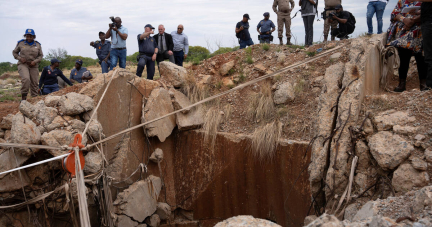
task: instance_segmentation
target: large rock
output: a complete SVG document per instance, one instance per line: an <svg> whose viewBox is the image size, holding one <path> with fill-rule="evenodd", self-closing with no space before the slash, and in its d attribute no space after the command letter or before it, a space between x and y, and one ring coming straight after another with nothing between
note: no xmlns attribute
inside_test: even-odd
<svg viewBox="0 0 432 227"><path fill-rule="evenodd" d="M157 81L151 80L141 77L142 78L134 77L133 81L132 81L135 88L143 95L147 98L148 98L151 93L152 90L158 87L160 87L160 85Z"/></svg>
<svg viewBox="0 0 432 227"><path fill-rule="evenodd" d="M138 181L130 186L129 188L118 194L117 199L113 202L114 208L116 213L120 215L126 215L130 217L134 220L139 222L143 222L145 218L150 216L156 211L157 207L157 199L159 195L161 188L161 179L152 175L145 180Z"/></svg>
<svg viewBox="0 0 432 227"><path fill-rule="evenodd" d="M412 151L414 151L414 147L408 143L405 139L397 135L387 131L382 131L368 138L369 145L371 152L373 156L381 167L386 170L390 169L390 170L394 169L408 157L409 157Z"/></svg>
<svg viewBox="0 0 432 227"><path fill-rule="evenodd" d="M352 220L353 221L360 221L374 216L378 214L379 210L378 205L378 203L374 201L370 201L368 202L362 206L362 208L357 212Z"/></svg>
<svg viewBox="0 0 432 227"><path fill-rule="evenodd" d="M157 209L156 213L160 218L161 220L165 220L170 219L171 213L171 206L166 203L159 202L157 205Z"/></svg>
<svg viewBox="0 0 432 227"><path fill-rule="evenodd" d="M426 149L424 154L425 154L426 161L430 163L432 163L432 147L431 147L427 149Z"/></svg>
<svg viewBox="0 0 432 227"><path fill-rule="evenodd" d="M12 121L11 138L10 138L12 143L23 144L34 144L36 145L40 144L41 136L40 132L35 123L28 118L24 117L20 112L14 116ZM34 154L39 149L31 148L15 148L16 152L20 152L24 155L29 156Z"/></svg>
<svg viewBox="0 0 432 227"><path fill-rule="evenodd" d="M414 169L412 165L408 163L406 163L399 166L399 167L393 174L392 184L394 188L397 192L405 192L410 190L414 187L420 187L427 186L430 181L429 176L426 171L421 172Z"/></svg>
<svg viewBox="0 0 432 227"><path fill-rule="evenodd" d="M245 216L238 216L232 217L216 224L214 227L279 227L280 225L274 223L266 220L255 218L253 216L249 216L243 215Z"/></svg>
<svg viewBox="0 0 432 227"><path fill-rule="evenodd" d="M374 123L379 131L385 130L389 130L393 128L396 125L402 126L408 123L414 122L417 119L414 117L410 117L410 113L407 111L400 111L391 110L380 113L373 118Z"/></svg>
<svg viewBox="0 0 432 227"><path fill-rule="evenodd" d="M28 102L29 101L23 100L20 103L19 108L20 112L25 116L31 119L35 118L37 116L37 112L35 106Z"/></svg>
<svg viewBox="0 0 432 227"><path fill-rule="evenodd" d="M185 82L187 75L187 71L184 67L178 66L173 63L165 61L163 61L159 63L159 65L160 75L175 87L181 87Z"/></svg>
<svg viewBox="0 0 432 227"><path fill-rule="evenodd" d="M84 131L84 130L86 126L86 124L84 122L77 119L72 119L74 120L71 120L70 124L73 130L74 129L75 129L79 131Z"/></svg>
<svg viewBox="0 0 432 227"><path fill-rule="evenodd" d="M411 163L413 167L417 170L422 171L426 171L427 169L427 162L417 157L415 157L411 159Z"/></svg>
<svg viewBox="0 0 432 227"><path fill-rule="evenodd" d="M404 126L397 125L393 126L393 131L396 133L404 135L408 135L416 133L419 129L418 127Z"/></svg>
<svg viewBox="0 0 432 227"><path fill-rule="evenodd" d="M317 219L317 216L315 215L310 215L306 217L305 217L304 221L303 226L307 226L308 225Z"/></svg>
<svg viewBox="0 0 432 227"><path fill-rule="evenodd" d="M69 122L73 122L71 121L75 119L69 116L58 116L53 119L53 121L49 125L44 127L47 131L48 132L62 127L66 127L70 125Z"/></svg>
<svg viewBox="0 0 432 227"><path fill-rule="evenodd" d="M185 109L186 110L181 111L181 113L186 114L190 111L190 108L186 108L191 105L192 105L188 97L181 92L173 88L169 90L170 94L171 94L173 106L175 110Z"/></svg>
<svg viewBox="0 0 432 227"><path fill-rule="evenodd" d="M85 160L85 163L84 172L91 174L97 173L102 168L103 160L102 155L97 151L93 152L88 152L88 154L84 156Z"/></svg>
<svg viewBox="0 0 432 227"><path fill-rule="evenodd" d="M43 106L41 104L38 109L38 106L37 109L37 114L36 118L37 122L45 127L51 124L54 119L58 116L58 112L57 109L50 107L46 107L42 102Z"/></svg>
<svg viewBox="0 0 432 227"><path fill-rule="evenodd" d="M219 70L220 75L224 76L228 74L230 70L234 67L235 63L235 61L233 60L231 61L230 61L222 65Z"/></svg>
<svg viewBox="0 0 432 227"><path fill-rule="evenodd" d="M335 216L326 214L323 214L323 215L319 217L314 221L308 225L306 226L309 227L344 227L343 223L337 218Z"/></svg>
<svg viewBox="0 0 432 227"><path fill-rule="evenodd" d="M154 215L150 215L152 216L146 220L147 225L151 227L158 227L160 224L161 220L158 214L152 214Z"/></svg>
<svg viewBox="0 0 432 227"><path fill-rule="evenodd" d="M169 93L164 88L160 88L152 91L150 96L147 102L143 108L143 114L142 123L158 118L174 111ZM164 142L167 137L171 134L176 125L176 115L172 115L152 123L144 126L144 130L147 130L148 136L157 136L161 142Z"/></svg>
<svg viewBox="0 0 432 227"><path fill-rule="evenodd" d="M163 153L162 149L158 148L156 148L156 149L151 155L149 159L155 163L161 162L162 161L164 156Z"/></svg>
<svg viewBox="0 0 432 227"><path fill-rule="evenodd" d="M23 181L21 185L21 178L20 180L19 172L15 171L15 172L0 175L0 193L3 192L14 191L19 189L23 186L28 186L31 182L25 171L21 171ZM23 155L18 152L13 152L11 148L0 154L0 173L20 166L30 158Z"/></svg>
<svg viewBox="0 0 432 227"><path fill-rule="evenodd" d="M72 132L64 130L54 130L48 133L44 133L41 137L42 144L55 147L59 147L65 145L67 145L72 144L75 136ZM68 153L68 151L67 151L48 149L48 151L51 155L55 156L59 156ZM85 145L87 141L86 137L84 137L81 144Z"/></svg>
<svg viewBox="0 0 432 227"><path fill-rule="evenodd" d="M288 102L293 101L295 98L295 94L294 89L291 83L290 82L286 82L278 86L277 90L274 93L274 103L277 104L284 104Z"/></svg>
<svg viewBox="0 0 432 227"><path fill-rule="evenodd" d="M327 68L323 81L323 87L322 92L319 97L319 102L317 110L316 126L315 131L315 136L318 136L312 146L311 159L311 163L308 168L312 194L316 196L320 191L322 184L322 182L325 177L326 165L328 168L326 161L329 159L328 152L331 141L326 139L332 134L332 127L336 111L332 111L332 108L337 101L338 98L341 81L344 74L344 68L345 66L342 62ZM324 201L317 197L319 203L324 203Z"/></svg>
<svg viewBox="0 0 432 227"><path fill-rule="evenodd" d="M415 192L414 198L413 209L415 213L420 212L426 210L429 206L429 209L432 205L432 186L427 186Z"/></svg>
<svg viewBox="0 0 432 227"><path fill-rule="evenodd" d="M98 141L105 138L105 134L103 133L103 129L101 124L100 123L100 122L95 119L93 119L89 126L87 133L96 141Z"/></svg>
<svg viewBox="0 0 432 227"><path fill-rule="evenodd" d="M182 131L194 129L201 127L204 123L204 113L201 107L202 106L199 106L194 108L186 114L181 113L177 113L176 116L176 122L179 130Z"/></svg>
<svg viewBox="0 0 432 227"><path fill-rule="evenodd" d="M134 221L129 217L125 215L118 215L117 217L116 226L119 227L137 227L139 223L135 221Z"/></svg>
<svg viewBox="0 0 432 227"><path fill-rule="evenodd" d="M344 219L351 221L353 221L353 220L355 216L359 210L359 208L360 208L358 203L353 203L346 207L345 211L344 212Z"/></svg>
<svg viewBox="0 0 432 227"><path fill-rule="evenodd" d="M12 120L14 116L13 114L8 114L5 118L4 116L0 124L0 128L6 130L11 130L12 124Z"/></svg>
<svg viewBox="0 0 432 227"><path fill-rule="evenodd" d="M75 115L90 111L94 108L94 103L93 99L85 95L80 94L73 92L62 96L59 102L59 107L62 113L66 115Z"/></svg>
<svg viewBox="0 0 432 227"><path fill-rule="evenodd" d="M44 102L45 100L45 105L49 107L55 107L59 104L61 97L62 96L54 96L48 95L48 97L47 95L45 99Z"/></svg>

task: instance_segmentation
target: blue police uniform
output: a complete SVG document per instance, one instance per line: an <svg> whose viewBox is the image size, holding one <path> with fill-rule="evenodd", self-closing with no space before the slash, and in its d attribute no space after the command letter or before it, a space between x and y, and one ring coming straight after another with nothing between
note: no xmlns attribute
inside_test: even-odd
<svg viewBox="0 0 432 227"><path fill-rule="evenodd" d="M96 50L96 53L99 59L99 62L102 68L102 73L106 73L109 71L108 68L109 67L111 71L112 69L111 63L110 59L107 59L107 62L102 61L109 55L109 54L111 50L111 43L109 40L105 40L104 44L103 45L101 41L96 41L93 46Z"/></svg>
<svg viewBox="0 0 432 227"><path fill-rule="evenodd" d="M46 66L45 68L44 66L39 82L39 88L43 90L42 91L43 95L58 91L59 89L58 81L57 77L61 77L65 82L71 86L73 85L64 75L62 71L56 67L53 71L50 66Z"/></svg>
<svg viewBox="0 0 432 227"><path fill-rule="evenodd" d="M136 75L140 77L141 77L145 66L146 68L147 66L147 79L152 80L153 80L154 75L155 71L155 61L152 60L152 57L155 52L156 47L157 49L157 44L154 38L152 37L145 38L142 40L140 40L140 34L137 36L139 49L139 54L137 57L138 64L137 69Z"/></svg>
<svg viewBox="0 0 432 227"><path fill-rule="evenodd" d="M275 24L270 20L261 20L257 26L258 29L259 27L262 34L261 36L260 34L260 43L270 43L271 32L272 28L275 28ZM265 34L268 32L269 32L269 34Z"/></svg>
<svg viewBox="0 0 432 227"><path fill-rule="evenodd" d="M77 68L72 69L71 73L70 74L70 78L72 81L72 79L80 83L82 83L83 82L82 77L84 72L88 71L85 67L81 67L80 70L75 69ZM92 76L92 75L89 70L89 75Z"/></svg>

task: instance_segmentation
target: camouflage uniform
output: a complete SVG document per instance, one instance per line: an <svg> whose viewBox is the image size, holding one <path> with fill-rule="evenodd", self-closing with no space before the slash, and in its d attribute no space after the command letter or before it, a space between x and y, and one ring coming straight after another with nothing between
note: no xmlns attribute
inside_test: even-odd
<svg viewBox="0 0 432 227"><path fill-rule="evenodd" d="M334 19L332 23L330 23L328 18L330 13L336 13L336 10L326 10L326 18L327 18L324 22L324 38L326 41L331 27L331 30L336 29L338 25L338 22L335 20ZM325 9L332 9L337 5L341 4L341 0L325 0ZM333 36L332 35L331 40L335 40L335 37Z"/></svg>
<svg viewBox="0 0 432 227"><path fill-rule="evenodd" d="M283 36L283 30L284 24L285 22L286 36L289 40L291 37L291 32L290 28L291 24L291 16L290 14L295 5L294 0L274 0L273 7L273 11L277 14L278 34L278 38L282 38ZM291 3L291 8L290 6Z"/></svg>
<svg viewBox="0 0 432 227"><path fill-rule="evenodd" d="M42 49L40 43L36 41L31 45L30 45L23 39L18 42L13 52L14 58L18 60L18 71L21 78L22 84L21 93L23 97L27 96L30 88L31 90L31 96L36 97L38 94L38 84L39 74L38 65L42 59L43 55ZM24 58L26 59L26 63L22 63L19 59ZM34 66L30 66L30 64L33 60L36 64Z"/></svg>

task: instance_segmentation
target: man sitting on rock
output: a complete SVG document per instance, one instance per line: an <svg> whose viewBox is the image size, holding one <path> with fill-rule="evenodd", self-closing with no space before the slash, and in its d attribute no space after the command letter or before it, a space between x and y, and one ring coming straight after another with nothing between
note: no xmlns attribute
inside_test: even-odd
<svg viewBox="0 0 432 227"><path fill-rule="evenodd" d="M66 78L62 72L58 67L61 62L57 58L56 60L55 58L51 60L51 65L49 66L44 67L39 81L39 91L41 91L43 95L46 95L50 93L55 92L59 90L58 80L57 77L59 77L65 82L71 86L73 86L73 84Z"/></svg>
<svg viewBox="0 0 432 227"><path fill-rule="evenodd" d="M86 82L94 77L92 75L85 67L82 67L83 61L80 59L78 59L75 64L75 68L73 69L72 70L70 74L70 81L75 82L81 83Z"/></svg>
<svg viewBox="0 0 432 227"><path fill-rule="evenodd" d="M147 79L152 80L154 76L155 70L155 61L157 56L158 50L157 43L154 38L149 35L154 33L154 29L155 29L152 25L148 24L143 28L145 29L144 33L137 35L139 50L139 54L137 58L138 63L136 75L141 77L145 66L147 69Z"/></svg>

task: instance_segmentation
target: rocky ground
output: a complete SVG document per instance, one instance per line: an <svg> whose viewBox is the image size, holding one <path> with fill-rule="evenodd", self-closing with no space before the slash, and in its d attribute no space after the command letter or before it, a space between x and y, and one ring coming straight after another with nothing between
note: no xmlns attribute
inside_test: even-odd
<svg viewBox="0 0 432 227"><path fill-rule="evenodd" d="M364 95L367 62L381 38L375 36L316 45L306 49L297 46L255 45L249 48L219 55L203 61L198 65L188 65L184 68L163 61L160 66L161 77L154 81L135 78L133 66L120 71L116 78L126 78L144 97L142 105L142 122L148 121L177 110L181 112L144 127L145 133L163 143L176 128L180 131L199 129L203 131L205 141L219 132L251 135L257 144L268 142L261 150L272 153L274 143L282 139L311 142L312 161L309 167L309 177L316 216L307 216L304 225L314 226L428 226L432 220L432 190L429 185L432 168L432 91L422 92L418 90L418 75L413 61L408 78L408 90L400 94L382 90L374 95ZM107 74L97 74L92 82L73 86L47 96L41 96L19 103L12 101L0 103L0 142L9 142L57 146L66 145L76 133L82 132L103 87L111 76L111 72ZM160 178L151 176L134 183L118 194L114 202L116 226L158 226L174 220L197 223L186 214L171 209L169 205L157 199L163 187ZM196 108L186 108L192 104L206 98L312 57L319 52L346 45L331 55L236 91ZM46 171L53 173L37 175L30 171L26 172L25 185L29 194L42 189L46 191L64 183L64 176L59 180L55 180L61 172L60 166L45 165ZM40 159L61 155L57 150L38 151L29 149L16 149L19 154L19 165L34 162ZM14 184L0 184L0 195L6 205L21 200L21 186L15 182ZM93 150L85 154L89 164L85 172L89 174L97 174L101 168L103 161L98 152ZM261 221L245 217L238 217L221 222L218 226L239 226L235 223L259 227ZM94 122L86 142L90 143L104 137L101 124ZM0 168L4 170L10 168L12 154L10 149L1 149L0 160L4 160ZM61 198L51 202L50 208L62 214L65 200ZM389 76L389 90L397 85L397 74ZM163 153L154 153L152 159L156 164L163 159ZM14 181L18 176L11 174L0 180L4 182ZM137 209L145 203L145 212ZM10 75L2 81L16 77ZM149 185L156 187L148 192ZM90 192L93 186L87 185ZM110 164L116 162L114 157Z"/></svg>

